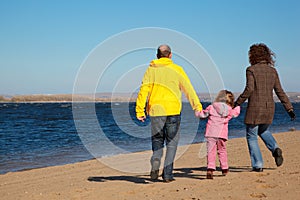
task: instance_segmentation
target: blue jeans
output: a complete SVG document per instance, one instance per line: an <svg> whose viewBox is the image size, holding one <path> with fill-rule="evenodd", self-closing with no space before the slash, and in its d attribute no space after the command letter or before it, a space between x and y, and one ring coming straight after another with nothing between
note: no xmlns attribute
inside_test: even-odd
<svg viewBox="0 0 300 200"><path fill-rule="evenodd" d="M163 175L162 175L164 179L173 179L173 164L175 157L177 149L179 138L179 132L181 117L180 115L173 115L171 116L167 116L151 117L152 148L153 154L151 158L151 163L152 169L150 170L155 170L159 169L160 163L163 153L164 144L166 143L166 154L164 164ZM156 162L155 167L152 163Z"/></svg>
<svg viewBox="0 0 300 200"><path fill-rule="evenodd" d="M247 124L249 125L246 125L246 130L247 134L246 136L251 160L251 164L253 168L263 168L263 160L261 152L258 143L258 135L262 139L267 148L273 153L278 146L275 139L274 138L271 133L268 129L269 128L269 124L251 125Z"/></svg>

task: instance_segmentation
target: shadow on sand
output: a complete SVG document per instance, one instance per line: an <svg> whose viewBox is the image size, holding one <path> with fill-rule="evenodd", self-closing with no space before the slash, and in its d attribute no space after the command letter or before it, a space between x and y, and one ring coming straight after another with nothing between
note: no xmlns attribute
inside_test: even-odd
<svg viewBox="0 0 300 200"><path fill-rule="evenodd" d="M134 183L139 184L149 184L155 182L162 182L162 179L160 178L157 180L151 180L149 176L150 175L145 175L127 176L123 175L125 176L100 176L88 177L88 181L93 182L97 182L118 181L125 181ZM205 173L207 169L206 167L200 167L198 168L178 168L174 169L174 177L181 177L194 179L203 180L201 179L206 179L206 173ZM230 173L239 173L248 172L252 171L250 166L231 166L230 169ZM217 168L216 171L217 173L214 174L215 178L216 177L222 176L221 173L218 174L218 172L221 172L221 168ZM274 168L265 168L265 170L274 170Z"/></svg>

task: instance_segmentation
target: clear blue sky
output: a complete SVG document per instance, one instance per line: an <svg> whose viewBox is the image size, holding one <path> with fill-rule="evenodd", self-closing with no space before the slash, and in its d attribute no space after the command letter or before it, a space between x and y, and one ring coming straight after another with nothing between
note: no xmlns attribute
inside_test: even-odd
<svg viewBox="0 0 300 200"><path fill-rule="evenodd" d="M121 1L112 0L108 1L94 0L0 0L0 94L14 95L19 94L51 94L72 93L75 78L81 64L88 55L97 45L113 35L132 29L147 27L160 27L174 30L189 36L200 44L207 51L219 69L224 81L226 88L236 92L241 92L245 84L245 69L248 64L247 52L252 43L265 42L277 54L276 65L285 91L300 91L299 77L300 69L298 58L300 57L300 4L298 0L290 0L282 1L278 0L226 1L209 0L189 1ZM201 87L196 87L197 92L202 92Z"/></svg>

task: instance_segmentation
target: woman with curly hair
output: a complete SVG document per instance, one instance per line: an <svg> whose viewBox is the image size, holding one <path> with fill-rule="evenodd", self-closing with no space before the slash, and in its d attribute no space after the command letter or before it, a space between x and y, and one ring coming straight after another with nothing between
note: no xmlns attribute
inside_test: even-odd
<svg viewBox="0 0 300 200"><path fill-rule="evenodd" d="M248 103L244 122L246 125L246 137L251 160L252 170L258 172L263 172L263 158L258 143L258 136L262 139L267 148L271 151L277 166L281 166L283 162L282 150L280 148L268 128L272 123L275 110L275 103L273 99L273 91L274 91L293 121L295 119L295 115L293 111L293 107L283 89L282 88L277 71L274 67L274 53L265 44L261 43L259 44L255 44L250 47L249 54L249 61L251 66L246 69L246 85L244 90L235 102L235 106L240 105L248 99Z"/></svg>

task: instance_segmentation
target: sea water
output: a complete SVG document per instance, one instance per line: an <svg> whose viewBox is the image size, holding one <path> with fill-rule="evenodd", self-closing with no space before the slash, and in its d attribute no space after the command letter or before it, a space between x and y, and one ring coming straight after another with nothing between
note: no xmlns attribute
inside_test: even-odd
<svg viewBox="0 0 300 200"><path fill-rule="evenodd" d="M135 103L84 103L75 105L71 103L0 103L0 174L9 172L42 167L72 163L91 159L95 157L103 157L123 153L137 152L151 149L150 126L150 121L148 117L144 123L138 121L135 117ZM200 120L194 117L194 114L188 103L183 103L181 127L180 128L180 145L203 142L206 120ZM280 103L276 103L276 110L273 123L270 128L273 133L284 132L300 129L300 124L299 120L291 121L288 115ZM244 119L246 104L243 104L240 116L231 120L229 124L229 138L245 137L245 130ZM300 116L300 103L293 103L294 108L297 116ZM210 103L203 103L204 109ZM77 109L83 112L73 112Z"/></svg>

